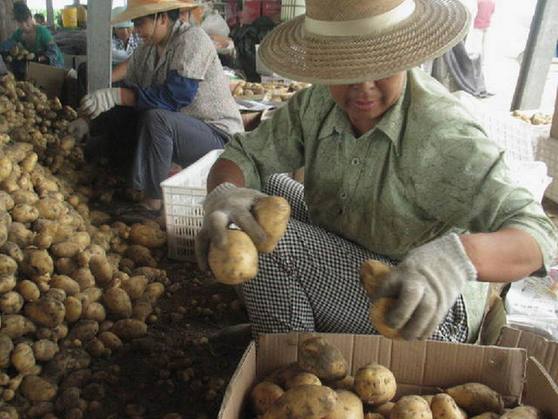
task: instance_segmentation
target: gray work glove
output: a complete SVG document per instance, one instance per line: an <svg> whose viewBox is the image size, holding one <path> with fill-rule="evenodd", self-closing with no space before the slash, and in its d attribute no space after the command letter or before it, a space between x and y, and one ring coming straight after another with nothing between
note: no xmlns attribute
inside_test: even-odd
<svg viewBox="0 0 558 419"><path fill-rule="evenodd" d="M69 123L67 130L69 134L75 137L78 141L82 141L84 137L89 134L89 126L88 122L84 119L80 117L73 121Z"/></svg>
<svg viewBox="0 0 558 419"><path fill-rule="evenodd" d="M219 247L225 246L227 238L226 232L229 225L233 223L248 235L256 245L262 242L267 236L255 219L251 211L254 204L257 200L268 195L253 189L238 187L231 183L223 183L208 194L204 202L204 217L202 227L196 238L195 248L198 265L202 271L208 271L208 255L210 242Z"/></svg>
<svg viewBox="0 0 558 419"><path fill-rule="evenodd" d="M385 319L388 325L398 330L404 339L426 339L434 333L460 295L463 288L468 281L476 281L477 275L476 269L467 255L458 235L451 233L412 250L403 261L380 281L373 297L373 301L382 297L391 297L397 300L395 304L388 312Z"/></svg>

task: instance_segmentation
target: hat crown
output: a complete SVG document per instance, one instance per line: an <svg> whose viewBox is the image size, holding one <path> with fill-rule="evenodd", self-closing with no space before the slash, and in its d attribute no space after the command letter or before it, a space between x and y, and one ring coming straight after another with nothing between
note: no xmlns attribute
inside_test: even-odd
<svg viewBox="0 0 558 419"><path fill-rule="evenodd" d="M306 0L306 16L313 19L323 21L343 21L356 20L366 18L375 17L390 11L401 5L406 0Z"/></svg>

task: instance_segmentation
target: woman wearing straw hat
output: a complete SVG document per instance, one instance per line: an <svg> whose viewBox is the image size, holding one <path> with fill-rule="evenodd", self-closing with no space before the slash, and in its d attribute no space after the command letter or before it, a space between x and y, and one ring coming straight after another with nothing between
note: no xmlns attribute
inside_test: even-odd
<svg viewBox="0 0 558 419"><path fill-rule="evenodd" d="M197 5L177 0L129 0L126 9L112 20L112 25L132 19L136 31L143 42L134 52L130 58L125 79L126 87L101 89L82 98L80 113L92 120L102 115L95 124L103 135L90 136L86 148L86 154L93 158L107 156L120 168L131 159L131 183L133 188L143 192L146 198L140 207L156 212L160 210L161 204L160 182L167 177L173 162L186 167L213 149L223 148L233 133L243 130L240 114L228 86L228 82L211 41L202 29L178 21L179 9Z"/></svg>
<svg viewBox="0 0 558 419"><path fill-rule="evenodd" d="M278 27L263 40L260 50L262 62L281 76L315 84L292 97L288 104L250 133L235 136L209 174L204 223L196 241L198 264L206 270L208 243L222 244L228 223L236 223L258 243L265 235L249 211L254 201L264 194L282 195L289 199L294 212L285 235L273 253L260 255L258 276L240 287L255 334L296 330L375 334L367 315L370 302L359 282L359 267L366 259L379 259L395 265L374 296L397 298L386 319L407 339L426 338L456 341L474 341L480 325L489 282L510 282L531 274L543 274L556 252L556 229L529 192L510 183L502 153L467 111L443 87L415 66L444 53L463 37L469 15L458 0L306 0L306 13ZM305 169L304 186L275 174L289 172L301 167Z"/></svg>

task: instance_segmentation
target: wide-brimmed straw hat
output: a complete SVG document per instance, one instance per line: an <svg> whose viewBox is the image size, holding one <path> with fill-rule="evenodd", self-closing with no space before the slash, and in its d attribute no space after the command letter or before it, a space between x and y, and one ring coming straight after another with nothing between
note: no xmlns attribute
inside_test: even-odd
<svg viewBox="0 0 558 419"><path fill-rule="evenodd" d="M259 49L260 58L265 65L281 76L294 80L325 84L345 84L380 79L408 69L441 55L463 39L468 29L471 16L459 0L306 0L306 14L295 18L277 27L265 37Z"/></svg>
<svg viewBox="0 0 558 419"><path fill-rule="evenodd" d="M144 16L176 9L193 8L199 7L199 5L189 1L173 0L128 0L126 9L123 12L111 19L111 24L116 24L124 21L136 19Z"/></svg>
<svg viewBox="0 0 558 419"><path fill-rule="evenodd" d="M126 20L117 23L112 26L117 29L122 28L132 28L134 23L130 20ZM126 10L126 7L114 7L111 12L111 20Z"/></svg>

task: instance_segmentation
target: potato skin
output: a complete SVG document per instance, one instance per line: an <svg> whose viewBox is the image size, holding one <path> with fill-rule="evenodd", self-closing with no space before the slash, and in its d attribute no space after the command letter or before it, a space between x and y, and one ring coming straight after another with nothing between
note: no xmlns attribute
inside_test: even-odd
<svg viewBox="0 0 558 419"><path fill-rule="evenodd" d="M222 248L216 246L211 242L208 257L208 264L215 277L219 282L230 285L234 285L246 282L252 279L256 276L258 269L258 253L256 248L249 236L245 233L239 230L227 230L227 244Z"/></svg>
<svg viewBox="0 0 558 419"><path fill-rule="evenodd" d="M496 392L486 385L479 383L468 383L456 386L447 389L446 392L455 400L459 407L465 410L468 414L472 416L487 412L503 413L504 404L501 395Z"/></svg>
<svg viewBox="0 0 558 419"><path fill-rule="evenodd" d="M392 372L384 366L375 363L371 363L359 369L355 375L354 390L365 403L373 405L380 405L390 401L395 395L397 388L396 380Z"/></svg>
<svg viewBox="0 0 558 419"><path fill-rule="evenodd" d="M460 409L453 398L447 394L441 393L434 396L430 402L430 406L432 413L434 419L466 419L467 415Z"/></svg>
<svg viewBox="0 0 558 419"><path fill-rule="evenodd" d="M323 337L312 337L300 342L298 348L298 359L297 363L299 368L315 375L322 380L327 381L335 381L344 378L348 372L348 367L347 362L344 358L340 350L327 342Z"/></svg>
<svg viewBox="0 0 558 419"><path fill-rule="evenodd" d="M432 413L428 404L422 397L414 395L404 396L397 401L393 407L390 414L390 419L433 419Z"/></svg>
<svg viewBox="0 0 558 419"><path fill-rule="evenodd" d="M254 206L253 211L255 215L255 219L262 228L266 234L266 239L257 245L257 251L265 253L269 253L273 251L275 247L286 231L291 211L288 201L282 197L276 196L269 196L257 200Z"/></svg>
<svg viewBox="0 0 558 419"><path fill-rule="evenodd" d="M500 418L503 419L541 419L544 417L539 410L534 407L525 405L526 406L519 406L504 413Z"/></svg>
<svg viewBox="0 0 558 419"><path fill-rule="evenodd" d="M286 391L271 407L263 416L263 419L321 419L325 416L333 412L338 402L338 396L333 390L325 386L305 385L301 385Z"/></svg>
<svg viewBox="0 0 558 419"><path fill-rule="evenodd" d="M337 390L336 392L338 396L338 402L333 412L326 416L324 419L364 419L364 414L363 403L357 395L349 391L343 390Z"/></svg>
<svg viewBox="0 0 558 419"><path fill-rule="evenodd" d="M279 399L284 393L283 389L277 385L270 382L264 381L257 384L252 390L250 394L250 402L253 410L257 415L261 415L268 411L275 401Z"/></svg>
<svg viewBox="0 0 558 419"><path fill-rule="evenodd" d="M285 387L287 390L296 386L309 384L314 385L322 385L320 379L315 375L311 373L306 372L302 372L293 376L286 380Z"/></svg>

